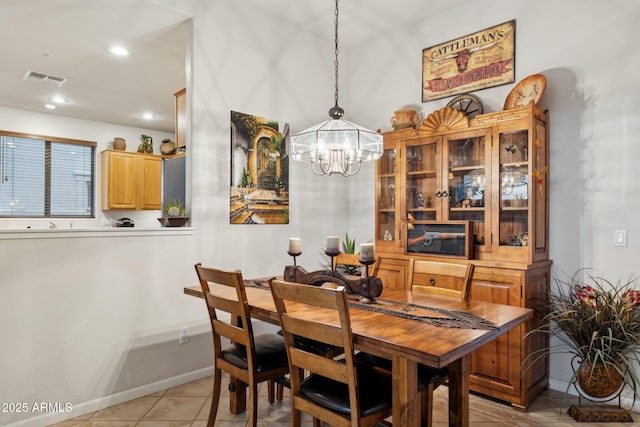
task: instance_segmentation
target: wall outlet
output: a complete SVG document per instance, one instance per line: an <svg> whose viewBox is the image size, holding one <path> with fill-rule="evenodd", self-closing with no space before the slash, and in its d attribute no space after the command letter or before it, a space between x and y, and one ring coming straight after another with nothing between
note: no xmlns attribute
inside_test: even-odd
<svg viewBox="0 0 640 427"><path fill-rule="evenodd" d="M180 329L179 334L179 343L182 344L188 343L190 339L188 327L184 327Z"/></svg>

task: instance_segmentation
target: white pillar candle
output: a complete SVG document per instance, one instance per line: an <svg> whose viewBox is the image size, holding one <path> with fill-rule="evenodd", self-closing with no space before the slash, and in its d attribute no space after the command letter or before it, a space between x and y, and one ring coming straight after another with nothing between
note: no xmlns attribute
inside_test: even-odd
<svg viewBox="0 0 640 427"><path fill-rule="evenodd" d="M360 246L360 260L363 261L370 261L374 260L374 247L373 243L362 243Z"/></svg>
<svg viewBox="0 0 640 427"><path fill-rule="evenodd" d="M340 252L339 249L339 237L337 236L327 236L326 241L326 251L330 253L336 253Z"/></svg>
<svg viewBox="0 0 640 427"><path fill-rule="evenodd" d="M289 238L289 252L294 253L301 253L301 239L299 238Z"/></svg>

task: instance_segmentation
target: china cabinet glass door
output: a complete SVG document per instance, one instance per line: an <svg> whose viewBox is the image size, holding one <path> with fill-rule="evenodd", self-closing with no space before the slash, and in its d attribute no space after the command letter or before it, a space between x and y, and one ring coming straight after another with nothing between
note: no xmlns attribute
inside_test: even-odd
<svg viewBox="0 0 640 427"><path fill-rule="evenodd" d="M529 188L529 134L526 129L499 133L499 196L500 200L499 219L499 246L528 246L528 228Z"/></svg>
<svg viewBox="0 0 640 427"><path fill-rule="evenodd" d="M450 135L444 138L443 170L447 171L447 176L442 178L446 183L446 190L447 206L445 219L450 220L471 221L472 241L474 245L483 247L482 251L488 251L489 246L486 241L491 232L487 230L490 225L489 215L490 199L490 175L487 170L490 160L489 149L490 133L486 130Z"/></svg>
<svg viewBox="0 0 640 427"><path fill-rule="evenodd" d="M406 203L407 219L409 222L417 220L433 220L437 219L440 199L442 192L439 185L438 172L438 162L437 139L429 142L422 142L418 144L407 145L406 150Z"/></svg>
<svg viewBox="0 0 640 427"><path fill-rule="evenodd" d="M379 190L377 211L378 215L378 221L377 240L391 241L396 239L395 233L396 197L396 161L397 153L395 148L385 149L379 163Z"/></svg>

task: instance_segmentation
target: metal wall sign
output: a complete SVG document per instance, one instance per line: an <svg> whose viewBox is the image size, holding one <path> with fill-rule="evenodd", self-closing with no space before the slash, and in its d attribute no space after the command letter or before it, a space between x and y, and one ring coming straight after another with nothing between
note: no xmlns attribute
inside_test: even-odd
<svg viewBox="0 0 640 427"><path fill-rule="evenodd" d="M515 70L515 19L508 22L434 46L423 50L422 83L422 102L427 102L433 100L506 84L514 82Z"/></svg>

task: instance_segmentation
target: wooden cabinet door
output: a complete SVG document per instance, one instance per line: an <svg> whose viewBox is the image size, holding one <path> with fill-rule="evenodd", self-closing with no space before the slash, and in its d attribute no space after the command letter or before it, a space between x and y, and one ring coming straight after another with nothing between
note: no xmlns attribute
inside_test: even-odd
<svg viewBox="0 0 640 427"><path fill-rule="evenodd" d="M140 185L139 183L140 193L140 209L147 210L157 210L161 209L161 187L162 165L162 159L158 156L144 156L140 158L139 167Z"/></svg>
<svg viewBox="0 0 640 427"><path fill-rule="evenodd" d="M408 278L409 270L409 259L382 258L377 275L382 281L383 285L383 294L385 289L405 289Z"/></svg>
<svg viewBox="0 0 640 427"><path fill-rule="evenodd" d="M471 354L470 365L470 386L473 390L508 400L506 396L519 396L521 387L520 367L522 358L522 343L523 327L519 326L482 347ZM521 287L522 279L522 272L515 270L496 269L484 267L478 267L475 272L470 297L473 300L516 306L522 306Z"/></svg>
<svg viewBox="0 0 640 427"><path fill-rule="evenodd" d="M187 125L186 106L186 88L184 88L174 93L175 99L175 136L176 148L181 148L186 146L186 129Z"/></svg>
<svg viewBox="0 0 640 427"><path fill-rule="evenodd" d="M103 185L103 209L136 209L137 203L137 161L136 156L132 153L110 151L104 153L103 162L103 182L108 185Z"/></svg>

